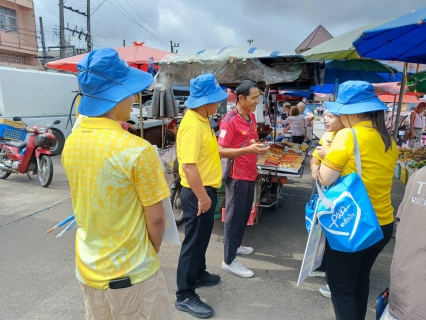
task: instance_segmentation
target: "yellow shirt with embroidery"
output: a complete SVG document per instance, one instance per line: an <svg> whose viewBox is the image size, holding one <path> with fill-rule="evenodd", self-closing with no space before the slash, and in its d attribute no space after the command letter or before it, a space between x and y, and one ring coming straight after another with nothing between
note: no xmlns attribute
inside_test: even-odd
<svg viewBox="0 0 426 320"><path fill-rule="evenodd" d="M362 172L362 180L365 186L380 224L381 225L387 225L394 221L393 208L391 204L391 189L395 164L396 164L398 153L397 146L393 140L390 148L385 153L385 146L379 133L374 129L371 121L363 121L352 127L356 132L360 153ZM329 150L325 158L321 163L335 170L341 172L341 177L357 171L354 153L354 138L351 129L342 129L337 133Z"/></svg>
<svg viewBox="0 0 426 320"><path fill-rule="evenodd" d="M319 144L322 146L327 146L327 140L333 140L335 134L334 130L333 132L326 132L324 133L319 141ZM314 157L320 161L324 160L319 156L317 149L316 151L316 148L312 154L313 158Z"/></svg>
<svg viewBox="0 0 426 320"><path fill-rule="evenodd" d="M62 161L70 185L73 209L78 227L76 238L76 278L92 288L107 289L109 285L109 280L130 276L132 283L143 282L158 271L159 263L156 253L149 239L146 224L144 206L151 206L169 197L169 188L155 150L148 142L122 129L118 122L104 118L83 118L80 126L67 138L62 155Z"/></svg>
<svg viewBox="0 0 426 320"><path fill-rule="evenodd" d="M190 188L184 172L182 168L182 164L196 164L201 177L202 182L204 186L209 186L215 188L220 188L222 183L221 178L222 172L217 140L208 120L193 110L189 109L186 113L179 127L177 138L177 153L179 164L179 171L182 186Z"/></svg>

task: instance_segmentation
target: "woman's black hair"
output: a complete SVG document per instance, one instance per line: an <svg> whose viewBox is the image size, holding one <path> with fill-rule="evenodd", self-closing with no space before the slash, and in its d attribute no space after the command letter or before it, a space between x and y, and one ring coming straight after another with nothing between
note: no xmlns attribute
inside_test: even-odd
<svg viewBox="0 0 426 320"><path fill-rule="evenodd" d="M375 112L371 112L360 114L361 117L367 119L371 120L373 124L373 126L381 136L382 139L385 145L385 151L386 153L391 146L392 148L392 138L387 129L386 128L384 111L373 111Z"/></svg>

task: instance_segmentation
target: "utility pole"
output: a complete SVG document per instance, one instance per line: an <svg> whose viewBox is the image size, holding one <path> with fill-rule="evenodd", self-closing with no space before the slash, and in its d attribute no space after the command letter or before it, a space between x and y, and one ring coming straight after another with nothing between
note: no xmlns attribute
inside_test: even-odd
<svg viewBox="0 0 426 320"><path fill-rule="evenodd" d="M59 0L59 9L60 29L60 57L61 59L65 58L65 41L64 22L64 0Z"/></svg>
<svg viewBox="0 0 426 320"><path fill-rule="evenodd" d="M173 43L171 39L170 42L171 53L177 53L177 49L175 52L174 49L175 48L179 47L179 43Z"/></svg>
<svg viewBox="0 0 426 320"><path fill-rule="evenodd" d="M46 57L47 55L47 53L45 43L45 38L44 34L43 21L41 16L39 17L40 25L41 41L42 42L43 56Z"/></svg>
<svg viewBox="0 0 426 320"><path fill-rule="evenodd" d="M246 40L250 43L249 44L251 48L251 43L255 40L252 39Z"/></svg>
<svg viewBox="0 0 426 320"><path fill-rule="evenodd" d="M86 11L87 19L87 48L88 52L91 52L92 48L91 41L91 28L90 15L91 17L90 10L90 0L87 0L87 13Z"/></svg>
<svg viewBox="0 0 426 320"><path fill-rule="evenodd" d="M123 40L123 47L127 46L126 45L126 42L124 38Z"/></svg>

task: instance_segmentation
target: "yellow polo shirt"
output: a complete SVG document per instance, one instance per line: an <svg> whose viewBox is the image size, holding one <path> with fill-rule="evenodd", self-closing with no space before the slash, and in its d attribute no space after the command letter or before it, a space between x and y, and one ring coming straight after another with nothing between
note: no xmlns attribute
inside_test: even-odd
<svg viewBox="0 0 426 320"><path fill-rule="evenodd" d="M210 126L209 120L203 117L195 111L188 109L179 127L177 138L177 153L179 164L179 173L181 177L181 184L185 187L190 188L184 172L182 168L182 164L196 164L201 177L202 182L204 186L209 186L215 188L221 188L221 175L222 173L217 140L214 132Z"/></svg>
<svg viewBox="0 0 426 320"><path fill-rule="evenodd" d="M391 204L391 189L395 164L396 164L398 153L397 146L393 140L390 148L385 153L385 146L379 133L374 129L371 121L363 121L352 127L355 129L360 151L362 171L362 180L365 186L380 224L381 225L387 225L394 221L393 208ZM354 153L354 139L351 129L342 129L337 133L329 150L325 158L321 163L335 170L341 172L341 177L357 171Z"/></svg>
<svg viewBox="0 0 426 320"><path fill-rule="evenodd" d="M83 118L79 127L67 138L62 155L62 161L70 186L73 208L78 228L75 241L76 259L76 278L92 288L107 289L109 285L109 280L129 276L133 284L146 280L159 269L159 261L149 238L146 223L144 207L153 205L169 197L169 189L156 153L150 143L122 129L118 122L104 118Z"/></svg>
<svg viewBox="0 0 426 320"><path fill-rule="evenodd" d="M326 132L324 133L319 141L319 144L322 146L327 146L327 140L333 140L335 134L334 130L333 132ZM319 156L319 155L316 148L312 154L313 158L314 157L320 161L324 160Z"/></svg>

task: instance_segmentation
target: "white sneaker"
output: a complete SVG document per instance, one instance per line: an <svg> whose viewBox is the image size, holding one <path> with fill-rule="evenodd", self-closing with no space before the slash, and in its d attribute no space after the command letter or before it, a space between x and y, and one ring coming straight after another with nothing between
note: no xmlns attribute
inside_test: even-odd
<svg viewBox="0 0 426 320"><path fill-rule="evenodd" d="M236 259L234 259L234 260L230 265L226 264L223 260L222 265L222 270L244 278L248 278L253 277L254 273L252 270L250 270L243 266L241 262L240 262Z"/></svg>
<svg viewBox="0 0 426 320"><path fill-rule="evenodd" d="M331 298L331 292L329 288L329 285L328 284L324 286L319 289L319 291L324 297Z"/></svg>
<svg viewBox="0 0 426 320"><path fill-rule="evenodd" d="M237 255L247 255L253 253L253 249L252 247L248 247L240 246L237 250Z"/></svg>
<svg viewBox="0 0 426 320"><path fill-rule="evenodd" d="M318 271L314 271L308 276L311 277L324 277L325 279L325 272Z"/></svg>

